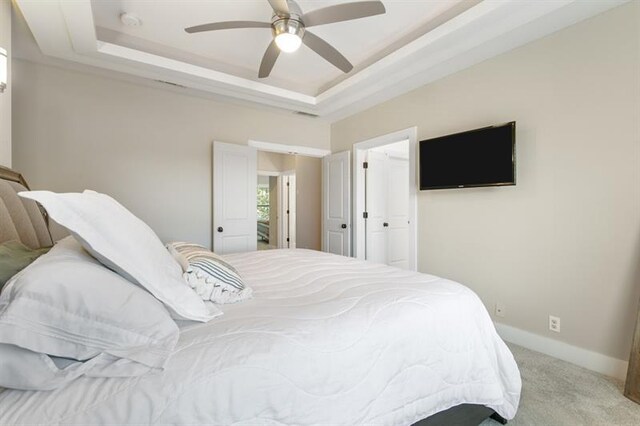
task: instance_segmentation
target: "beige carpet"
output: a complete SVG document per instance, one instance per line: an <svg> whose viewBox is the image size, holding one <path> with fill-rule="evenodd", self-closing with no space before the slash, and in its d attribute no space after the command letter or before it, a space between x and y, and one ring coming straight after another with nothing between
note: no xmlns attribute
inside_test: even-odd
<svg viewBox="0 0 640 426"><path fill-rule="evenodd" d="M520 368L523 384L520 406L516 417L507 424L515 426L532 425L550 426L579 425L591 426L618 425L640 425L640 406L624 397L622 393L623 383L617 380L593 372L563 361L514 345L509 345ZM488 419L481 426L496 426L498 423Z"/></svg>

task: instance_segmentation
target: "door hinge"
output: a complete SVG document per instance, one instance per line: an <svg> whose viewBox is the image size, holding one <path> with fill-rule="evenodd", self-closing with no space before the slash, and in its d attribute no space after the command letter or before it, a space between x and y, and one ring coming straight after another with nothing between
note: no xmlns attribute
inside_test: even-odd
<svg viewBox="0 0 640 426"><path fill-rule="evenodd" d="M364 219L368 219L368 212L363 212L363 217Z"/></svg>
<svg viewBox="0 0 640 426"><path fill-rule="evenodd" d="M364 169L368 169L368 162L363 162L363 167Z"/></svg>

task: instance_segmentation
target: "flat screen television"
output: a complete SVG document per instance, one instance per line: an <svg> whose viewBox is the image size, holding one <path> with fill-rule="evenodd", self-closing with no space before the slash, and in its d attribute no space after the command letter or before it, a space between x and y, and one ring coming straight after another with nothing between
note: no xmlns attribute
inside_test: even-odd
<svg viewBox="0 0 640 426"><path fill-rule="evenodd" d="M477 129L421 141L419 145L419 160L420 190L456 188L516 185L515 134L515 121L504 124Z"/></svg>

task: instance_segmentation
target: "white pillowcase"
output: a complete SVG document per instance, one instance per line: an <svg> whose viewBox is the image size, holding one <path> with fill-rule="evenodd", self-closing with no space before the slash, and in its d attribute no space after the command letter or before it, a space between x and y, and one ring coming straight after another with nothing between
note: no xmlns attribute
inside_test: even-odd
<svg viewBox="0 0 640 426"><path fill-rule="evenodd" d="M147 292L100 264L87 253L73 237L67 237L11 279L0 294L0 343L11 344L36 352L58 357L86 360L105 354L138 362L154 368L162 368L172 353L179 337L178 327L162 304Z"/></svg>
<svg viewBox="0 0 640 426"><path fill-rule="evenodd" d="M41 353L37 353L14 345L0 344L0 387L24 390L50 390L58 388L81 376L98 377L129 377L142 375L154 370L153 368L128 360L116 358L104 353L85 362L53 357Z"/></svg>
<svg viewBox="0 0 640 426"><path fill-rule="evenodd" d="M214 306L205 304L183 280L181 267L168 252L154 232L143 222L112 198L106 195L87 190L82 193L69 193L59 194L48 191L31 191L18 193L21 197L35 200L42 205L53 220L70 231L95 258L105 265L131 281L145 288L166 305L175 318L205 322L223 313Z"/></svg>

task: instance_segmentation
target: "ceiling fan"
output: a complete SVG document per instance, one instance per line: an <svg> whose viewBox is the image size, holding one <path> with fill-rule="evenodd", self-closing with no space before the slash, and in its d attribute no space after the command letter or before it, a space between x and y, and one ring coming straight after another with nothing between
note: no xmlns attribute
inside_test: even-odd
<svg viewBox="0 0 640 426"><path fill-rule="evenodd" d="M271 22L244 21L231 21L212 23L185 28L186 33L195 33L227 29L248 28L268 28L272 30L273 39L269 45L262 59L258 74L258 78L265 78L270 74L281 51L286 52L295 52L303 43L326 60L347 74L354 67L341 53L321 38L306 30L309 27L357 19L386 13L384 5L381 1L365 1L334 5L303 14L298 4L293 0L267 0L270 4L273 11Z"/></svg>

